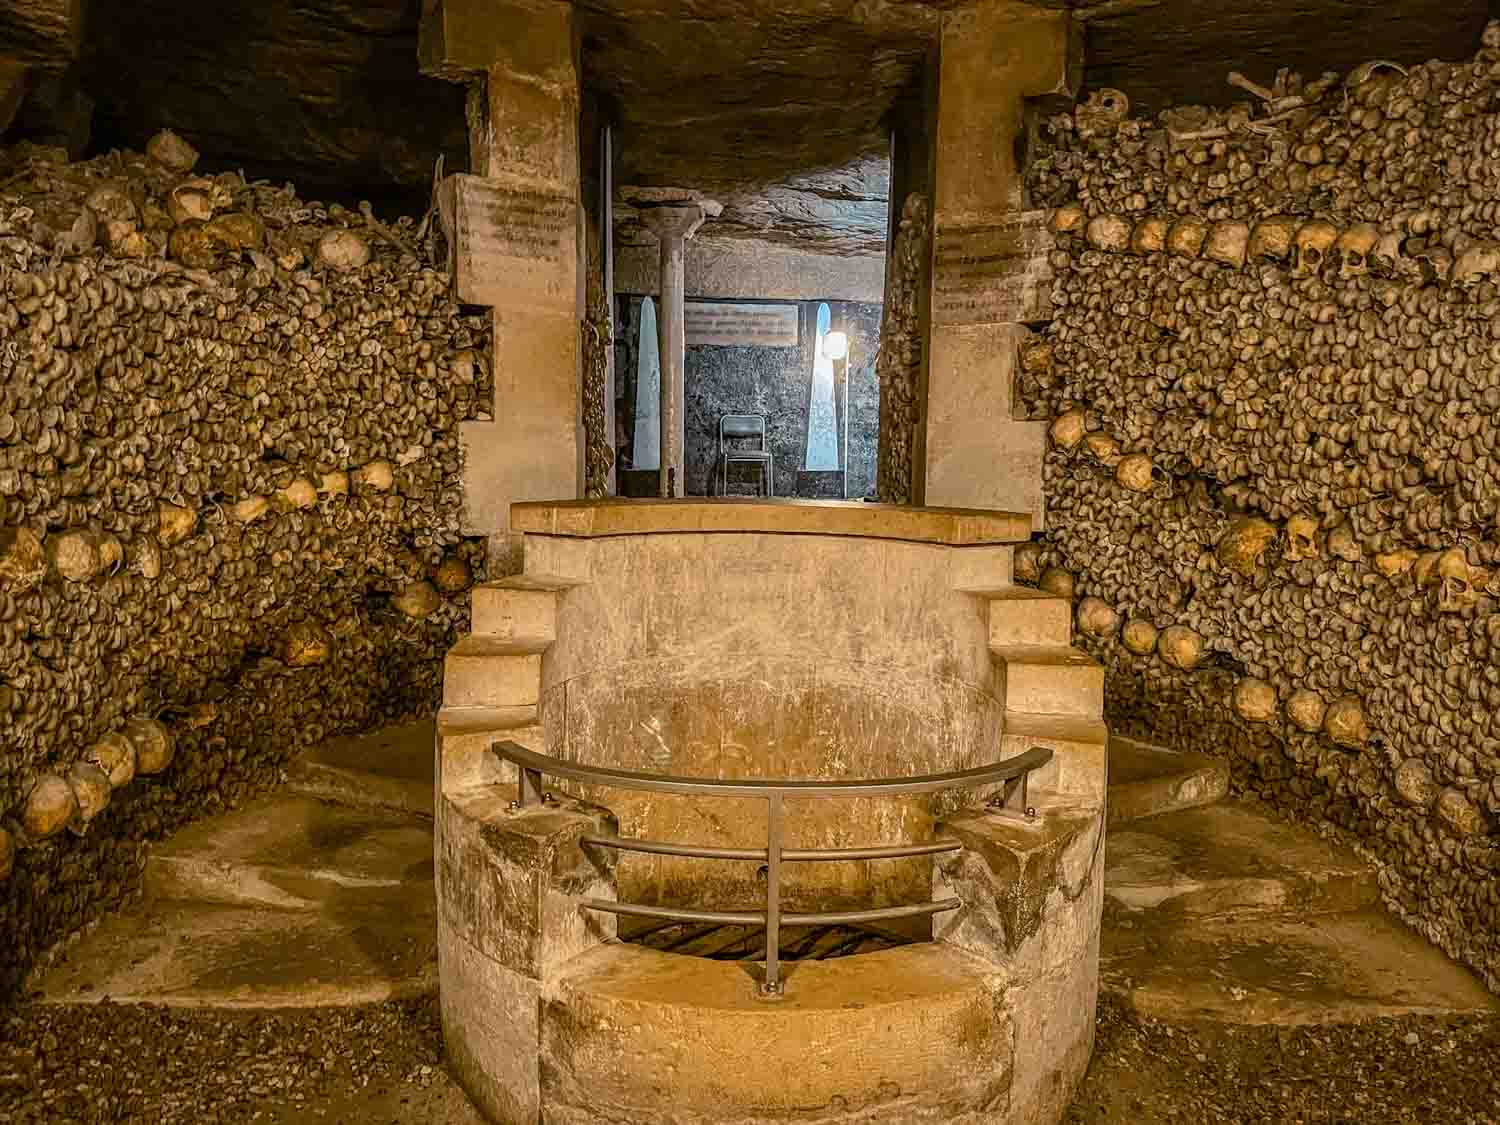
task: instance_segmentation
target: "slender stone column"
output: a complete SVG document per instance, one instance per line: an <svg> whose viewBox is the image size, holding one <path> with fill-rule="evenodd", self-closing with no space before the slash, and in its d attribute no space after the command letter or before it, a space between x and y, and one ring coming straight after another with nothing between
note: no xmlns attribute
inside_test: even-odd
<svg viewBox="0 0 1500 1125"><path fill-rule="evenodd" d="M660 425L661 445L659 494L664 497L684 496L685 435L685 245L707 218L718 215L720 206L710 200L640 207L641 223L655 234L660 243L660 297L657 310L661 372Z"/></svg>

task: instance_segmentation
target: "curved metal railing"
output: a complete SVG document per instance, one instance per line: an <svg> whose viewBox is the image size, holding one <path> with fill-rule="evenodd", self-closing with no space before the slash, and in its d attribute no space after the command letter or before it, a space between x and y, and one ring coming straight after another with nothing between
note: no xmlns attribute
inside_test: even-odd
<svg viewBox="0 0 1500 1125"><path fill-rule="evenodd" d="M524 810L547 802L541 778L550 776L608 787L683 795L766 799L769 805L766 848L726 848L596 834L584 836L583 845L689 858L762 861L767 865L766 909L762 912L693 910L581 897L582 908L623 915L693 923L764 926L766 930L766 966L761 993L773 998L783 994L779 957L780 927L852 924L938 914L961 906L957 898L863 910L810 913L782 912L780 902L780 867L783 862L820 862L904 858L962 850L960 841L948 839L916 844L820 849L784 849L784 799L909 795L1001 783L1004 791L990 804L1006 815L1034 816L1027 802L1029 773L1049 763L1054 752L1041 746L1004 761L964 770L902 778L884 778L843 781L764 779L721 780L648 773L572 763L532 751L509 740L492 743L492 752L518 768L518 796L512 807Z"/></svg>

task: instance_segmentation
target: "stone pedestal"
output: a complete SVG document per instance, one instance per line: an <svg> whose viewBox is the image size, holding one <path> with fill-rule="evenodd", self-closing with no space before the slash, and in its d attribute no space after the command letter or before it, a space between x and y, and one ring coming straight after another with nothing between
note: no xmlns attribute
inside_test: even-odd
<svg viewBox="0 0 1500 1125"><path fill-rule="evenodd" d="M660 426L661 443L659 496L668 497L684 496L685 442L685 245L707 219L718 213L719 205L705 200L682 203L640 207L641 223L654 233L660 242L660 296L658 306L658 325L661 371Z"/></svg>
<svg viewBox="0 0 1500 1125"><path fill-rule="evenodd" d="M1023 129L1024 99L1066 89L1073 38L1066 12L1040 10L1018 0L985 0L944 15L937 122L931 334L929 345L924 499L927 504L1029 510L1040 528L1043 514L1041 475L1045 438L1042 424L1015 420L1012 407L1019 338L1047 284L1046 236L1037 217L1023 213L1023 190L1014 141Z"/></svg>

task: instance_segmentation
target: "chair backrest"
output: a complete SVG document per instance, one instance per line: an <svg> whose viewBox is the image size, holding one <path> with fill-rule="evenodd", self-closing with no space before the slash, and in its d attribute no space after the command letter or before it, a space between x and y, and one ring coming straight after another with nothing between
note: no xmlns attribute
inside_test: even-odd
<svg viewBox="0 0 1500 1125"><path fill-rule="evenodd" d="M758 438L761 450L765 449L767 421L765 415L751 414L726 414L721 417L719 425L720 446L724 445L725 439Z"/></svg>

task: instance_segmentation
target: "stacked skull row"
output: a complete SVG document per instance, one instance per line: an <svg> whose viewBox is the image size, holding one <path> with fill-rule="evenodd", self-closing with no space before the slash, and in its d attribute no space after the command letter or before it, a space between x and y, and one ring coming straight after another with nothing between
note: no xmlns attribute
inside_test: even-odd
<svg viewBox="0 0 1500 1125"><path fill-rule="evenodd" d="M434 701L442 654L467 621L466 590L484 561L484 543L462 535L458 424L487 416L493 396L486 361L488 318L457 306L438 260L431 223L381 223L366 204L355 210L299 200L294 192L230 174L195 176L196 153L178 137L160 134L144 156L121 152L79 164L25 145L0 154L0 720L0 876L11 872L18 844L41 842L68 826L80 835L117 797L110 832L156 831L274 778L277 765L316 739L427 710ZM131 778L150 775L181 798L168 808ZM81 919L48 922L54 937Z"/></svg>
<svg viewBox="0 0 1500 1125"><path fill-rule="evenodd" d="M1380 62L1308 83L1285 71L1268 87L1232 75L1257 101L1227 110L1169 110L1154 123L1130 120L1124 95L1105 91L1060 122L1028 172L1033 199L1051 208L1052 321L1022 345L1018 385L1024 410L1049 422L1047 532L1017 555L1017 573L1075 602L1079 641L1107 662L1109 719L1117 729L1180 747L1230 753L1236 785L1296 815L1336 824L1381 861L1388 903L1500 988L1500 424L1500 24L1491 24L1475 59L1402 69Z"/></svg>

